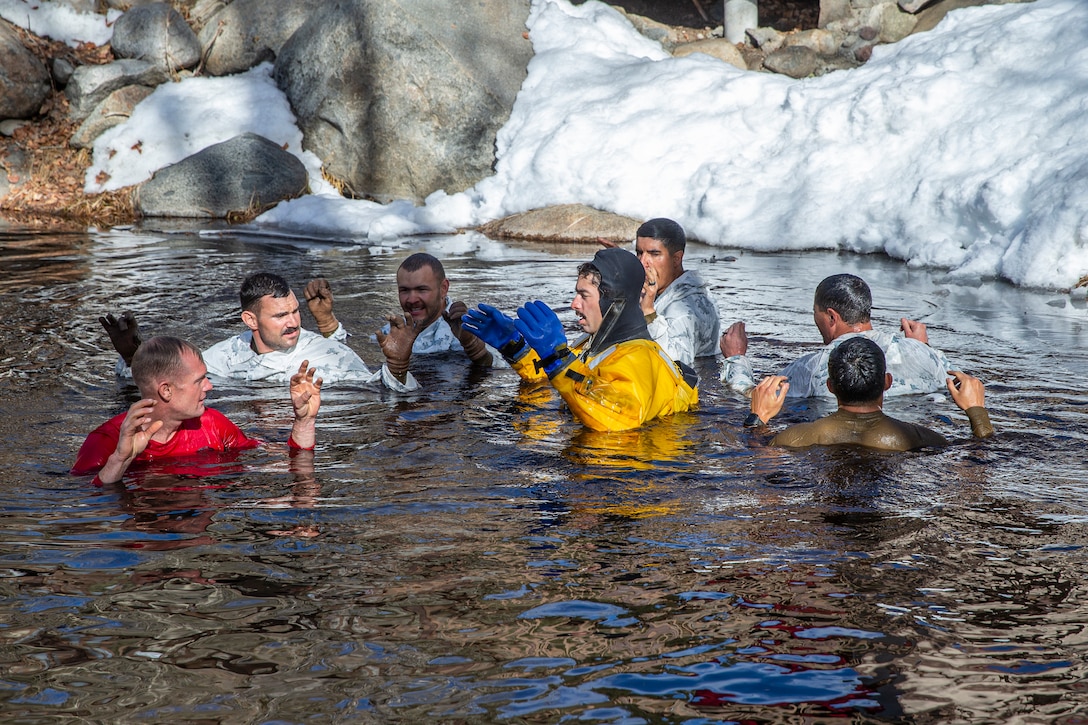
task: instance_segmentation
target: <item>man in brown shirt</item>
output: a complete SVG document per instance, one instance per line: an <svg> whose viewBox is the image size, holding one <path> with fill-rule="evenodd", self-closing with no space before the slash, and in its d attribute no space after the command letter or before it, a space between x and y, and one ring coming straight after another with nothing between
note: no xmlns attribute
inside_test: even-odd
<svg viewBox="0 0 1088 725"><path fill-rule="evenodd" d="M778 433L771 441L772 446L805 447L815 445L851 444L886 450L902 451L949 444L943 436L928 428L889 417L882 412L883 394L892 385L892 377L886 370L884 354L877 344L864 337L855 337L845 341L832 351L828 363L828 388L836 396L838 411L816 421L794 425ZM950 371L947 386L954 402L967 413L975 438L990 437L994 432L984 405L984 386L978 379L959 371ZM785 376L771 376L761 381L752 391L751 413L744 424L750 427L762 426L781 411L789 386Z"/></svg>

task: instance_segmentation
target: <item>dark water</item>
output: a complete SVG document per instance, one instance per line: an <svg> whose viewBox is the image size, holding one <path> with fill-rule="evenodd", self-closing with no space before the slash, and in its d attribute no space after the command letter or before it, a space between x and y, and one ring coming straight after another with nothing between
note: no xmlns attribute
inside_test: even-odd
<svg viewBox="0 0 1088 725"><path fill-rule="evenodd" d="M687 259L712 285L724 322L747 319L756 369L768 373L817 342L810 315L812 288L826 274L851 270L871 282L882 326L906 315L927 321L933 343L986 382L997 438L925 453L882 454L843 450L787 452L761 448L740 425L746 406L717 383L717 361L702 362L701 409L627 434L593 434L570 422L551 395L522 391L510 371L474 374L452 357L416 360L423 392L409 397L345 386L325 390L314 473L293 469L279 443L227 460L194 462L200 476L153 470L101 489L66 473L86 432L136 399L134 389L114 380L108 340L95 319L106 311L136 310L146 334L172 332L206 346L238 331L237 284L252 270L274 269L300 288L314 275L329 276L353 344L368 363L380 360L368 334L396 304L393 273L404 254L423 248L445 258L454 297L512 308L532 295L566 308L585 247L500 244L476 237L406 240L385 245L299 244L240 237L117 233L87 235L4 235L0 252L0 391L3 475L0 498L0 712L5 722L592 722L596 723L853 722L1088 722L1088 473L1088 320L1083 295L1019 290L992 282L964 287L886 259L825 253L762 255L692 246ZM285 440L290 416L284 389L216 386L211 403L253 434L272 442ZM963 440L968 425L948 400L923 397L891 400L888 411ZM808 419L829 408L801 403L785 412L784 422Z"/></svg>

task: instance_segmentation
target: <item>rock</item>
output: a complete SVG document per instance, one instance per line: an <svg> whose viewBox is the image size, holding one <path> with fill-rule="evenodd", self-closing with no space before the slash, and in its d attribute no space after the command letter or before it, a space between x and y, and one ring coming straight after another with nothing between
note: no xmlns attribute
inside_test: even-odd
<svg viewBox="0 0 1088 725"><path fill-rule="evenodd" d="M748 68L743 56L735 44L725 39L708 39L678 46L673 52L674 56L681 57L695 53L702 53L721 60L742 70L747 70Z"/></svg>
<svg viewBox="0 0 1088 725"><path fill-rule="evenodd" d="M0 122L0 136L11 137L16 130L30 123L30 121L23 119L7 119Z"/></svg>
<svg viewBox="0 0 1088 725"><path fill-rule="evenodd" d="M159 2L132 8L119 17L114 25L111 46L115 55L120 58L151 61L168 70L195 67L201 59L201 45L196 35L179 13L166 3Z"/></svg>
<svg viewBox="0 0 1088 725"><path fill-rule="evenodd" d="M674 31L673 27L640 15L626 12L622 7L617 6L614 8L624 14L632 25L640 34L649 39L660 43L668 50L675 44L673 39Z"/></svg>
<svg viewBox="0 0 1088 725"><path fill-rule="evenodd" d="M814 73L819 63L819 57L812 49L802 46L791 46L781 48L768 55L764 60L763 64L766 69L797 79L808 77Z"/></svg>
<svg viewBox="0 0 1088 725"><path fill-rule="evenodd" d="M166 70L149 61L141 60L122 60L102 65L87 65L76 68L64 91L70 103L70 116L77 120L85 119L110 93L125 86L133 85L156 86L169 80Z"/></svg>
<svg viewBox="0 0 1088 725"><path fill-rule="evenodd" d="M270 140L252 133L246 133L209 147L177 163L159 170L151 179L137 187L137 205L143 215L156 216L223 218L233 213L242 213L265 208L285 199L297 197L308 188L308 175L301 161Z"/></svg>
<svg viewBox="0 0 1088 725"><path fill-rule="evenodd" d="M129 118L136 105L155 90L148 86L132 85L118 89L105 98L82 123L69 141L69 145L75 148L88 148L92 146L95 139L108 129L124 122Z"/></svg>
<svg viewBox="0 0 1088 725"><path fill-rule="evenodd" d="M7 22L0 18L0 119L11 118L29 118L37 115L44 101L51 90L50 77L47 69L22 43L18 36Z"/></svg>
<svg viewBox="0 0 1088 725"><path fill-rule="evenodd" d="M0 196L0 200L25 183L29 179L31 164L27 152L17 144L8 147L7 152L0 156ZM25 123L21 121L6 121L5 124L18 123Z"/></svg>
<svg viewBox="0 0 1088 725"><path fill-rule="evenodd" d="M747 35L753 45L767 53L772 53L783 45L784 40L784 36L780 33L772 28L767 27L751 28L747 33Z"/></svg>
<svg viewBox="0 0 1088 725"><path fill-rule="evenodd" d="M1032 1L1030 0L936 0L935 3L923 5L916 17L917 22L911 32L914 33L932 30L949 11L957 9L987 4L1005 4Z"/></svg>
<svg viewBox="0 0 1088 725"><path fill-rule="evenodd" d="M533 210L490 222L479 227L478 231L492 238L507 238L543 241L595 243L598 237L614 240L632 240L642 221L591 208L580 204L569 204Z"/></svg>
<svg viewBox="0 0 1088 725"><path fill-rule="evenodd" d="M108 8L125 12L135 7L158 3L162 0L104 0Z"/></svg>
<svg viewBox="0 0 1088 725"><path fill-rule="evenodd" d="M52 68L52 73L53 79L58 88L62 88L66 86L75 68L73 64L66 59L57 57L53 59Z"/></svg>
<svg viewBox="0 0 1088 725"><path fill-rule="evenodd" d="M905 12L914 14L925 7L933 4L936 0L898 0L899 7Z"/></svg>
<svg viewBox="0 0 1088 725"><path fill-rule="evenodd" d="M231 3L231 0L193 0L193 3L186 15L191 26L199 34L207 24L212 16L220 12L225 7Z"/></svg>
<svg viewBox="0 0 1088 725"><path fill-rule="evenodd" d="M836 34L824 29L812 29L789 34L784 37L784 43L786 47L798 46L810 48L820 56L833 56L839 51L844 39L844 34Z"/></svg>
<svg viewBox="0 0 1088 725"><path fill-rule="evenodd" d="M201 7L206 5L210 2L218 3L220 6L228 3L232 0L170 0L169 4L176 10L192 20L199 15ZM108 9L126 12L133 8L160 3L164 0L97 0L96 4L104 4ZM94 12L101 12L101 7L96 7Z"/></svg>
<svg viewBox="0 0 1088 725"><path fill-rule="evenodd" d="M282 46L322 4L324 0L236 0L210 19L198 36L206 55L204 70L211 75L227 75L247 70L262 62L274 60Z"/></svg>
<svg viewBox="0 0 1088 725"><path fill-rule="evenodd" d="M918 19L913 15L903 12L895 2L885 2L874 6L870 12L868 24L879 29L879 41L885 43L894 43L908 36L916 25Z"/></svg>
<svg viewBox="0 0 1088 725"><path fill-rule="evenodd" d="M411 3L382 0L345 0L324 3L280 50L273 76L288 98L304 136L304 146L323 160L327 174L342 182L348 194L386 200L394 198L422 199L438 189L458 193L492 174L496 133L505 123L525 76L532 45L523 35L528 14L528 0L475 0L470 3L452 3L447 0L416 0Z"/></svg>
<svg viewBox="0 0 1088 725"><path fill-rule="evenodd" d="M852 14L850 0L820 0L819 7L819 11L818 28L824 28L830 23L844 20Z"/></svg>

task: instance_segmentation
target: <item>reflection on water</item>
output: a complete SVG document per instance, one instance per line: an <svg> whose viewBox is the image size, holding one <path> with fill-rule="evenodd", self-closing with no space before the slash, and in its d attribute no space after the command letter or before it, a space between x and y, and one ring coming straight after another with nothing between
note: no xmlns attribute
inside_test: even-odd
<svg viewBox="0 0 1088 725"><path fill-rule="evenodd" d="M145 331L178 333L206 346L238 331L237 285L251 271L273 268L300 288L311 276L329 276L352 343L368 363L380 360L369 334L396 304L393 273L403 255L422 248L445 258L454 296L512 309L530 294L565 307L585 247L498 244L475 237L405 240L391 247L289 244L249 237L114 233L90 235L6 235L0 244L0 284L9 312L0 322L0 431L4 433L0 567L0 710L10 720L270 722L333 721L390 722L800 722L842 717L865 722L1083 722L1088 712L1084 528L1088 518L1086 315L1083 298L995 286L961 287L877 257L726 254L693 245L687 258L711 284L725 323L746 319L757 369L767 372L814 345L810 291L825 274L850 270L871 281L881 324L922 316L936 345L986 381L998 438L977 443L949 401L922 397L889 401L891 414L926 423L961 442L944 451L902 454L832 450L792 452L765 448L743 428L744 402L720 389L713 360L700 361L700 410L623 434L593 433L573 425L550 390L523 390L510 370L480 373L442 356L415 361L424 391L406 396L350 387L327 389L314 459L290 459L281 446L145 470L101 489L66 473L86 432L133 401L136 391L112 377L113 354L96 318L105 311L135 310ZM254 436L282 442L290 425L283 390L217 385L212 402ZM825 402L800 401L783 413L784 422L809 419L828 410Z"/></svg>

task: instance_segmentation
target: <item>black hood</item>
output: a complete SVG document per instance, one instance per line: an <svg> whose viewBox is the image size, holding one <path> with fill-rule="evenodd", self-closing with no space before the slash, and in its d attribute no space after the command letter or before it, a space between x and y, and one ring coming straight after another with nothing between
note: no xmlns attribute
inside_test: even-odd
<svg viewBox="0 0 1088 725"><path fill-rule="evenodd" d="M651 340L640 305L640 298L645 279L645 270L635 255L621 248L605 248L595 254L591 264L601 273L600 294L600 306L603 316L602 324L590 342L589 353L595 354L612 345L636 339Z"/></svg>

